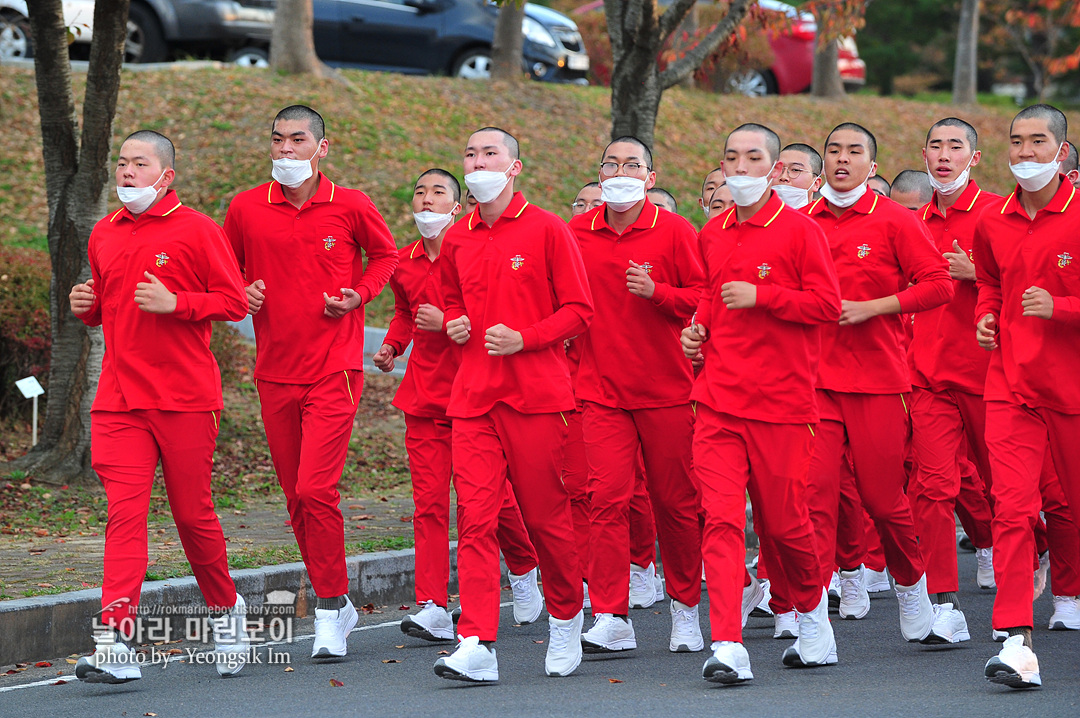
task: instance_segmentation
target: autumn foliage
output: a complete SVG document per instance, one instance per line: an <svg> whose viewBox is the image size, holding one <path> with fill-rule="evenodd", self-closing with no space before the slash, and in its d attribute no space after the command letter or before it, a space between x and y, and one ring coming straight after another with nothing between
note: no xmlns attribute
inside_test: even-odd
<svg viewBox="0 0 1080 718"><path fill-rule="evenodd" d="M49 308L50 264L47 255L38 250L0 245L0 340L0 417L25 407L20 393L14 386L15 381L31 375L37 376L44 386L47 382L47 375L51 343Z"/></svg>

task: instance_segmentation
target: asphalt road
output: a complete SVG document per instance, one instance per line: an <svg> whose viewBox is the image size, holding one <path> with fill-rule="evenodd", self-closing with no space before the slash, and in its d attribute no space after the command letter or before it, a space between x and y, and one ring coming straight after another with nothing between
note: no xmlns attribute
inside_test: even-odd
<svg viewBox="0 0 1080 718"><path fill-rule="evenodd" d="M0 716L323 716L392 716L422 714L485 716L567 715L808 717L815 716L1080 716L1080 632L1051 632L1045 629L1051 610L1048 594L1037 601L1035 644L1044 684L1040 690L1017 692L984 681L981 667L999 648L990 639L990 614L993 593L974 588L975 556L961 553L961 596L973 639L956 647L926 647L901 641L895 596L876 593L869 616L859 622L834 619L840 665L815 669L786 669L779 658L790 641L772 640L772 620L752 619L744 635L756 680L729 688L702 681L699 671L708 653L670 654L667 649L669 622L667 603L632 613L640 648L616 657L588 657L570 678L552 679L542 674L547 635L546 622L513 628L511 609L503 608L502 632L497 646L501 682L496 685L471 685L437 679L431 669L441 650L454 650L451 644L433 644L405 637L396 626L403 612L393 605L380 614L363 615L349 642L350 655L338 663L316 665L309 659L311 619L299 621L294 644L263 647L258 653L265 662L270 654L291 660L291 665L252 664L236 677L219 679L212 666L176 662L144 668L142 680L114 687L57 681L72 679L72 667L63 658L52 660L53 668L32 668L17 675L0 677Z"/></svg>

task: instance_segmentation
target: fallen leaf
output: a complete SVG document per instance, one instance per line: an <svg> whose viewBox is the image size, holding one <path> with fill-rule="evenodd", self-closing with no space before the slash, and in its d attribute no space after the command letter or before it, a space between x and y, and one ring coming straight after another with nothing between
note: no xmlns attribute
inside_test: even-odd
<svg viewBox="0 0 1080 718"><path fill-rule="evenodd" d="M398 649L402 649L406 646L402 645L395 645L395 648Z"/></svg>
<svg viewBox="0 0 1080 718"><path fill-rule="evenodd" d="M182 649L177 648L173 648L163 652L166 655L179 655L183 653Z"/></svg>
<svg viewBox="0 0 1080 718"><path fill-rule="evenodd" d="M40 537L44 537L49 535L49 530L42 528L34 529L34 534Z"/></svg>
<svg viewBox="0 0 1080 718"><path fill-rule="evenodd" d="M623 683L623 681L618 679L616 679L610 678L612 679L608 679L610 683L614 684L619 683Z"/></svg>
<svg viewBox="0 0 1080 718"><path fill-rule="evenodd" d="M152 712L146 712L142 715L151 717L155 717L159 714Z"/></svg>
<svg viewBox="0 0 1080 718"><path fill-rule="evenodd" d="M330 679L329 682L332 688L333 687L343 687L344 683L336 679Z"/></svg>
<svg viewBox="0 0 1080 718"><path fill-rule="evenodd" d="M382 502L388 502L388 499L385 497L380 497L379 501L380 500Z"/></svg>
<svg viewBox="0 0 1080 718"><path fill-rule="evenodd" d="M355 521L373 520L376 517L374 515L366 514L361 514L354 516L349 520Z"/></svg>
<svg viewBox="0 0 1080 718"><path fill-rule="evenodd" d="M30 663L24 662L20 662L15 664L16 669L24 669L28 667Z"/></svg>
<svg viewBox="0 0 1080 718"><path fill-rule="evenodd" d="M385 659L381 662L385 664L401 663L403 661L396 659Z"/></svg>
<svg viewBox="0 0 1080 718"><path fill-rule="evenodd" d="M440 650L437 655L450 655L450 652L446 650Z"/></svg>
<svg viewBox="0 0 1080 718"><path fill-rule="evenodd" d="M69 681L60 680L55 681L57 682L55 682L51 684L55 686L62 685L67 685L65 684Z"/></svg>
<svg viewBox="0 0 1080 718"><path fill-rule="evenodd" d="M375 607L373 603L369 603L360 607L362 612L366 614L376 613Z"/></svg>
<svg viewBox="0 0 1080 718"><path fill-rule="evenodd" d="M411 606L403 604L399 606L399 610L406 611L406 610L410 610Z"/></svg>
<svg viewBox="0 0 1080 718"><path fill-rule="evenodd" d="M43 668L52 666L52 663L47 661L41 661L34 663L35 667Z"/></svg>
<svg viewBox="0 0 1080 718"><path fill-rule="evenodd" d="M543 644L544 642L544 640L534 640L533 642L536 644Z"/></svg>
<svg viewBox="0 0 1080 718"><path fill-rule="evenodd" d="M366 507L363 505L357 504L347 505L347 510L364 510Z"/></svg>
<svg viewBox="0 0 1080 718"><path fill-rule="evenodd" d="M54 585L50 583L37 583L36 586L40 588L54 588Z"/></svg>
<svg viewBox="0 0 1080 718"><path fill-rule="evenodd" d="M284 670L284 672L294 672L294 669L290 666L291 667L286 667Z"/></svg>
<svg viewBox="0 0 1080 718"><path fill-rule="evenodd" d="M68 658L66 659L65 659L67 663L71 664L75 664L77 663L77 659Z"/></svg>
<svg viewBox="0 0 1080 718"><path fill-rule="evenodd" d="M665 683L661 683L658 685L666 687L668 685Z"/></svg>
<svg viewBox="0 0 1080 718"><path fill-rule="evenodd" d="M412 522L413 518L412 514L408 515L406 515L399 517L399 521L404 522Z"/></svg>

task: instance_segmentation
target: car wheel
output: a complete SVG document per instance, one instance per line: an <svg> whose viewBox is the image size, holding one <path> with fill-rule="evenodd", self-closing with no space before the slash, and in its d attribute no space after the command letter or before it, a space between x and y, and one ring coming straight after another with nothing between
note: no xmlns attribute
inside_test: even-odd
<svg viewBox="0 0 1080 718"><path fill-rule="evenodd" d="M727 83L728 91L734 94L740 94L750 97L761 97L776 93L770 74L766 71L756 70L747 70L733 74L729 77Z"/></svg>
<svg viewBox="0 0 1080 718"><path fill-rule="evenodd" d="M229 55L228 62L239 66L246 67L265 68L269 67L269 55L266 49L259 47L246 47L241 49L235 50Z"/></svg>
<svg viewBox="0 0 1080 718"><path fill-rule="evenodd" d="M157 19L153 12L141 5L132 4L129 10L124 58L125 62L134 63L146 63L161 62L167 59L168 49L165 42L163 34Z"/></svg>
<svg viewBox="0 0 1080 718"><path fill-rule="evenodd" d="M0 60L23 59L29 59L33 57L33 46L29 23L28 19L14 12L0 13Z"/></svg>
<svg viewBox="0 0 1080 718"><path fill-rule="evenodd" d="M452 75L456 77L471 79L489 79L491 75L492 63L491 53L489 49L476 49L465 52L455 63Z"/></svg>

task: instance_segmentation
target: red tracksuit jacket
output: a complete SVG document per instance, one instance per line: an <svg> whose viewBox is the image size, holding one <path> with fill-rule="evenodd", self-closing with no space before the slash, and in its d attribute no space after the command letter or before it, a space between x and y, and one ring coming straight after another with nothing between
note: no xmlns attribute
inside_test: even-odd
<svg viewBox="0 0 1080 718"><path fill-rule="evenodd" d="M248 283L261 279L266 283L265 302L253 319L257 345L255 378L278 383L308 384L335 372L363 369L364 312L362 306L340 318L325 317L323 293L339 297L344 286L356 290L365 305L383 289L398 263L398 250L380 212L363 192L338 187L320 172L320 186L314 197L299 210L286 200L277 181L237 194L231 204L223 227ZM365 270L363 253L369 261Z"/></svg>
<svg viewBox="0 0 1080 718"><path fill-rule="evenodd" d="M695 321L706 327L709 352L703 369L695 382L692 398L718 411L742 418L773 423L816 423L819 419L815 388L820 356L821 325L836 322L840 315L840 290L825 236L813 220L787 207L774 192L764 207L744 223L737 222L735 207L706 224L700 233L707 278ZM757 285L756 307L748 309L729 309L720 298L722 284L740 280Z"/></svg>
<svg viewBox="0 0 1080 718"><path fill-rule="evenodd" d="M489 228L477 209L451 227L445 236L441 255L443 292L446 303L444 324L464 315L469 318L473 332L463 347L462 363L454 381L447 413L453 417L469 418L485 414L499 401L522 413L546 413L573 410L575 404L562 340L582 334L592 317L593 304L578 245L564 220L527 202L518 191L505 212ZM523 334L524 350L508 357L489 356L484 346L485 330L500 323Z"/></svg>
<svg viewBox="0 0 1080 718"><path fill-rule="evenodd" d="M94 225L88 251L97 302L80 319L89 326L102 326L106 346L100 380L92 409L105 411L154 410L195 412L220 410L223 404L219 368L209 346L213 321L240 320L248 310L241 276L220 227L210 218L183 205L171 189L156 204L136 219L125 207L107 216ZM133 299L137 283L148 281L143 272L150 272L178 297L176 310L168 315L151 314L140 309Z"/></svg>
<svg viewBox="0 0 1080 718"><path fill-rule="evenodd" d="M1075 372L1080 354L1080 195L1062 174L1060 188L1048 205L1030 219L1018 203L1019 187L1003 201L985 208L975 227L975 256L978 261L977 280L979 294L975 321L992 312L998 319L998 348L991 353L984 394L986 401L1005 401L1072 414L1080 414L1080 385ZM1048 291L1055 301L1051 320L1022 316L1021 296L1032 285Z"/></svg>
<svg viewBox="0 0 1080 718"><path fill-rule="evenodd" d="M632 409L667 407L688 403L693 381L692 366L680 349L679 334L697 305L703 284L703 272L697 252L697 236L687 220L660 209L647 200L637 221L618 236L605 222L605 205L571 219L569 225L578 240L595 306L596 317L591 329L582 336L576 388L577 399L615 408ZM626 271L631 260L646 268L656 287L653 297L646 299L631 294L626 287Z"/></svg>
<svg viewBox="0 0 1080 718"><path fill-rule="evenodd" d="M897 295L903 313L919 312L944 304L953 297L953 281L948 273L948 264L934 246L924 225L911 211L887 198L880 197L867 188L863 196L838 218L829 210L823 198L806 207L805 212L818 223L828 240L843 300L864 301ZM825 325L822 329L822 357L819 370L818 388L844 392L876 394L905 393L911 391L910 374L905 351L902 315L879 315L855 326Z"/></svg>

